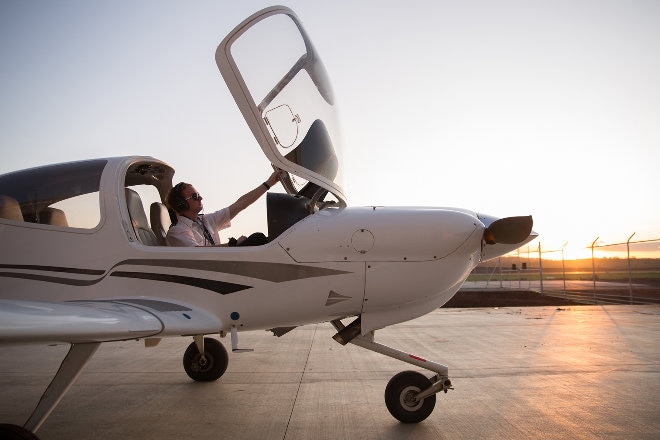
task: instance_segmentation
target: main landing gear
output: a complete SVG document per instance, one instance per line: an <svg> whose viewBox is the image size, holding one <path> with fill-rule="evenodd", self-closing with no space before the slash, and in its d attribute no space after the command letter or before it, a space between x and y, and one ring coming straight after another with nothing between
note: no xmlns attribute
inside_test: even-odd
<svg viewBox="0 0 660 440"><path fill-rule="evenodd" d="M196 381L205 382L215 381L224 374L228 365L228 354L222 343L215 339L211 338L206 338L202 335L198 336L194 336L194 342L191 343L186 350L183 357L183 365L186 372L190 378Z"/></svg>
<svg viewBox="0 0 660 440"><path fill-rule="evenodd" d="M215 381L224 374L228 365L228 356L227 351L221 342L212 338L205 338L204 335L197 335L193 337L194 342L190 344L184 354L183 361L184 368L189 377L196 381L205 382ZM231 330L231 336L232 352L237 353L254 351L251 349L244 349L238 348L238 331L234 326ZM220 336L224 336L223 332Z"/></svg>
<svg viewBox="0 0 660 440"><path fill-rule="evenodd" d="M349 342L360 347L388 356L431 371L437 374L429 378L420 373L413 371L404 371L391 378L385 390L385 403L392 416L404 423L418 423L427 418L432 412L435 406L436 394L442 391L446 393L449 389L453 389L448 376L448 367L425 359L384 345L374 341L374 331L366 336L360 336L360 317L346 327L339 319L331 322L338 332L333 338L343 345Z"/></svg>

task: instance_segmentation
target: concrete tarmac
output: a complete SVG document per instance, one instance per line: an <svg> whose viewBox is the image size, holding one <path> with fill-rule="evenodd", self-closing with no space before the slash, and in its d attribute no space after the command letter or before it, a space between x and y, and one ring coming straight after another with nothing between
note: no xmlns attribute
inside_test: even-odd
<svg viewBox="0 0 660 440"><path fill-rule="evenodd" d="M438 395L435 410L427 420L415 425L401 424L388 413L383 396L388 379L400 371L418 368L351 345L343 347L330 338L334 331L330 324L303 326L278 339L265 331L240 333L239 346L256 350L250 353L231 353L227 373L214 383L193 383L184 372L180 360L191 338L164 339L158 347L146 349L140 341L103 344L69 392L38 432L41 439L179 439L183 438L285 440L332 439L582 439L660 439L660 306L578 306L487 309L440 309L421 318L376 332L377 341L447 365L455 389ZM0 422L23 424L69 348L65 346L0 346ZM228 337L222 341L230 348Z"/></svg>

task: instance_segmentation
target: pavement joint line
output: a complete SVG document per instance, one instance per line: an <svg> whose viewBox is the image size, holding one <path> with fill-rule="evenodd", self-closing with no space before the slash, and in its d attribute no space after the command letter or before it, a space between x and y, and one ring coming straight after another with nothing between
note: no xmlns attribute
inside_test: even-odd
<svg viewBox="0 0 660 440"><path fill-rule="evenodd" d="M285 431L284 435L283 440L285 440L287 436L289 428L297 402L299 393L306 370L311 354L312 349L315 339L316 334L318 329L318 324L315 324L314 330L308 352L302 372L300 378L298 386L289 417Z"/></svg>

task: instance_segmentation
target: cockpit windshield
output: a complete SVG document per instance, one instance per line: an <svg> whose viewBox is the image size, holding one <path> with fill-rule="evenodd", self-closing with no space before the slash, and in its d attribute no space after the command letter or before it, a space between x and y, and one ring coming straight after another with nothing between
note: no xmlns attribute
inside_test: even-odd
<svg viewBox="0 0 660 440"><path fill-rule="evenodd" d="M300 187L308 181L333 193L342 201L344 200L339 162L340 139L333 93L324 66L306 34L294 14L286 8L274 7L256 14L237 27L220 45L216 54L216 61L238 105L265 153L273 164L295 175Z"/></svg>

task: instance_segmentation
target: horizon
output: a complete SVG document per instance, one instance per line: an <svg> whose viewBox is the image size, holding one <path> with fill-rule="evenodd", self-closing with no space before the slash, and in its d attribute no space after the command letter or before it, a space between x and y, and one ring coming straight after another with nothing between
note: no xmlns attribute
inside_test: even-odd
<svg viewBox="0 0 660 440"><path fill-rule="evenodd" d="M656 238L636 241L633 239L629 242L630 250L628 253L627 242L607 243L600 240L594 240L593 255L594 259L627 259L629 254L631 259L656 259L660 258L660 237ZM533 241L513 252L506 255L508 257L526 253L538 255L539 243L541 244L541 251L544 260L562 260L562 258L567 261L574 260L592 259L592 250L591 245L574 246L567 242L563 245L558 247L546 247L543 242L538 238Z"/></svg>

